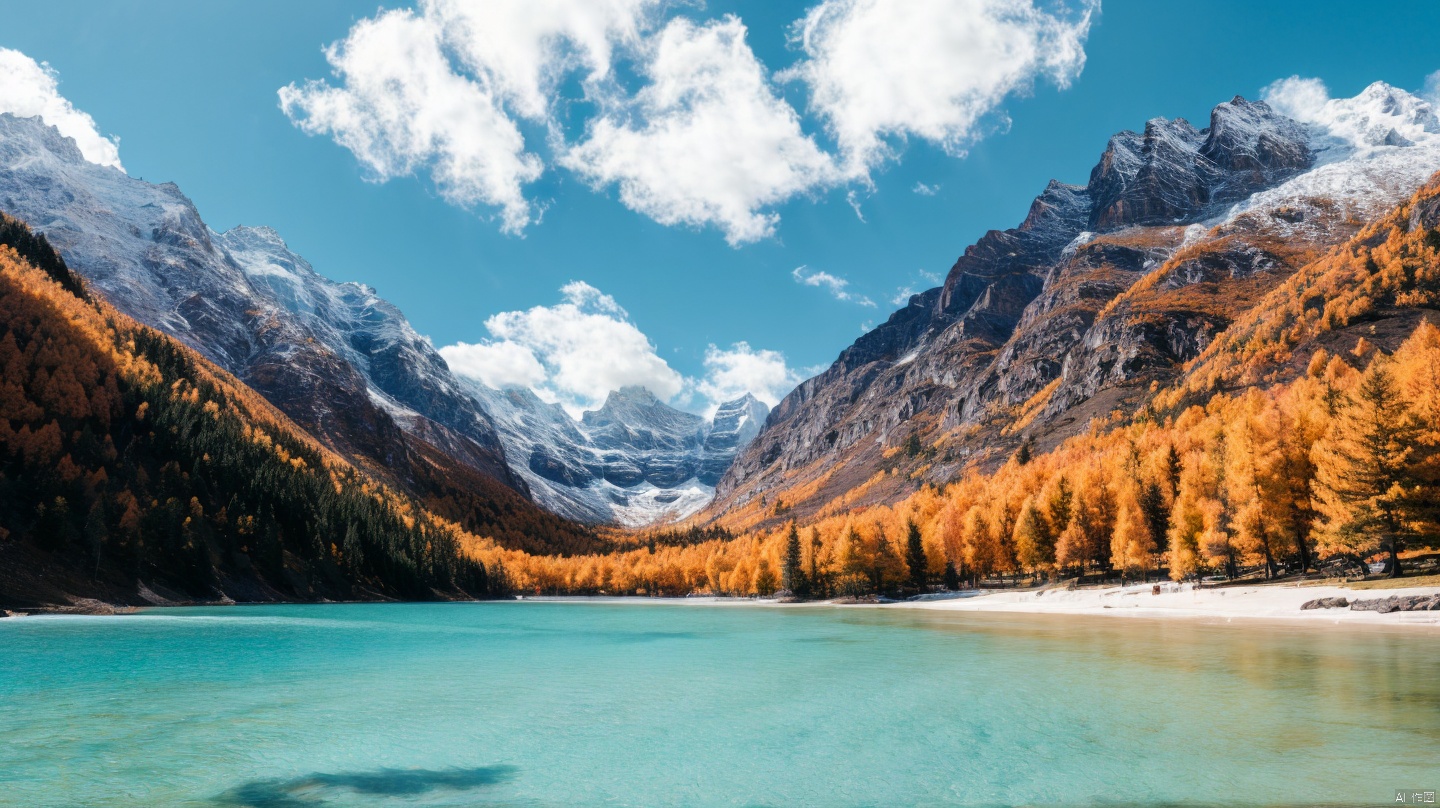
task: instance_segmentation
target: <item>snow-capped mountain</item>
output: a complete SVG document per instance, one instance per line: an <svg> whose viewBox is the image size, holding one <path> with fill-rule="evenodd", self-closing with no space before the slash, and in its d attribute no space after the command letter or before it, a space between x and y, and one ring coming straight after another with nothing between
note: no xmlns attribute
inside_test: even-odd
<svg viewBox="0 0 1440 808"><path fill-rule="evenodd" d="M453 375L445 361L393 305L362 284L336 282L319 274L270 228L242 226L216 233L174 183L155 185L85 160L73 142L39 119L0 115L0 207L48 236L67 262L125 313L181 339L261 393L303 427L352 460L403 479L407 462L417 462L400 435L417 438L453 459L534 497L540 505L571 518L636 526L688 515L710 503L716 482L763 423L769 408L749 396L724 404L712 421L671 408L637 387L618 391L599 409L578 420L524 390L496 391Z"/></svg>
<svg viewBox="0 0 1440 808"><path fill-rule="evenodd" d="M255 388L313 434L353 460L403 475L404 433L421 438L454 459L523 492L524 485L510 473L495 428L481 406L461 388L443 360L394 307L360 284L335 282L318 274L269 228L238 227L220 234L211 230L175 184L155 185L85 160L72 141L39 119L0 114L0 207L48 236L70 265L126 314L175 336Z"/></svg>
<svg viewBox="0 0 1440 808"><path fill-rule="evenodd" d="M613 523L633 527L684 518L704 508L713 498L715 485L736 456L758 433L770 409L750 394L721 405L711 420L672 408L641 387L628 387L611 393L600 409L586 412L576 421L559 405L544 402L528 389L495 390L470 379L464 381L493 417L513 470L526 482L536 501L551 511L587 522Z"/></svg>
<svg viewBox="0 0 1440 808"><path fill-rule="evenodd" d="M1140 133L1125 131L1112 136L1084 186L1051 181L1017 228L986 233L955 262L942 286L913 296L907 305L843 351L831 368L803 383L777 405L760 436L738 457L717 487L716 511L812 482L808 507L817 508L868 479L889 462L887 452L914 435L936 451L916 460L913 475L891 475L866 495L879 499L924 481L944 482L969 463L998 464L1027 438L1046 448L1116 410L1128 412L1144 403L1152 384L1171 380L1256 300L1315 257L1354 235L1363 224L1408 198L1440 168L1440 125L1429 101L1379 82L1352 98L1327 100L1312 93L1275 98L1278 107L1237 97L1215 107L1203 130L1183 120L1151 119Z"/></svg>

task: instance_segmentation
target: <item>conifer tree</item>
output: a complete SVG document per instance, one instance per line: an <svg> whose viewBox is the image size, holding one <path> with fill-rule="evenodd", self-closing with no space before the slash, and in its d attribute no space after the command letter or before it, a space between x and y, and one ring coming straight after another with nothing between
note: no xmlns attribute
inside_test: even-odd
<svg viewBox="0 0 1440 808"><path fill-rule="evenodd" d="M757 563L753 586L756 593L762 597L766 597L774 593L776 589L776 579L769 558L762 556Z"/></svg>
<svg viewBox="0 0 1440 808"><path fill-rule="evenodd" d="M1153 565L1156 572L1160 572L1161 558L1166 548L1166 538L1169 532L1170 512L1166 506L1164 493L1159 483L1152 479L1143 486L1138 502L1152 538Z"/></svg>
<svg viewBox="0 0 1440 808"><path fill-rule="evenodd" d="M1027 497L1023 503L1016 523L1014 540L1019 563L1034 574L1037 580L1043 570L1054 564L1055 558L1055 537L1048 522L1037 506L1034 497Z"/></svg>
<svg viewBox="0 0 1440 808"><path fill-rule="evenodd" d="M927 575L927 560L920 528L913 519L907 520L906 562L908 566L910 575L910 583L918 589L924 591Z"/></svg>
<svg viewBox="0 0 1440 808"><path fill-rule="evenodd" d="M947 559L943 575L945 588L950 591L958 591L961 585L961 579L953 561Z"/></svg>
<svg viewBox="0 0 1440 808"><path fill-rule="evenodd" d="M819 528L812 527L810 543L808 586L810 594L815 597L825 597L828 593L828 589L825 572L821 568L821 554L824 548Z"/></svg>
<svg viewBox="0 0 1440 808"><path fill-rule="evenodd" d="M1133 485L1127 485L1119 498L1117 515L1111 541L1112 563L1121 570L1122 578L1141 578L1154 552L1155 541Z"/></svg>
<svg viewBox="0 0 1440 808"><path fill-rule="evenodd" d="M781 588L788 591L793 595L800 596L807 594L807 589L803 566L801 543L796 522L792 520L789 525L787 533L782 563Z"/></svg>
<svg viewBox="0 0 1440 808"><path fill-rule="evenodd" d="M1380 550L1388 556L1391 578L1402 575L1399 554L1429 505L1422 500L1414 469L1422 428L1398 393L1397 385L1385 359L1376 359L1370 365L1317 450L1316 496L1323 521L1320 527L1330 545L1362 554Z"/></svg>

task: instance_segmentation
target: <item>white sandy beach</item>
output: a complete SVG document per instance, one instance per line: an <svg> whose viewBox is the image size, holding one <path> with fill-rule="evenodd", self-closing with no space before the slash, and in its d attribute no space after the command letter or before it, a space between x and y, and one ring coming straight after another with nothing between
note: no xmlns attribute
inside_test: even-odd
<svg viewBox="0 0 1440 808"><path fill-rule="evenodd" d="M1352 601L1401 596L1440 594L1440 587L1356 590L1337 586L1303 586L1280 584L1195 589L1193 584L1163 584L1161 595L1152 594L1153 583L1123 587L984 592L961 598L893 604L905 608L953 611L985 611L1145 617L1182 617L1236 619L1282 619L1315 622L1432 626L1440 629L1440 611L1378 613L1341 608L1301 610L1302 603L1319 598L1345 597Z"/></svg>
<svg viewBox="0 0 1440 808"><path fill-rule="evenodd" d="M1262 584L1243 586L1195 588L1193 584L1164 583L1160 595L1152 594L1153 584L1075 589L1054 588L1041 590L964 592L946 599L886 603L837 604L826 600L784 604L772 599L702 596L680 597L572 596L523 596L525 602L589 602L636 605L679 604L697 606L758 606L782 608L813 608L817 607L907 609L1163 618L1198 618L1227 620L1300 620L1310 624L1405 625L1440 629L1440 611L1391 612L1355 611L1345 608L1300 610L1303 603L1320 598L1344 597L1351 601L1387 598L1391 596L1432 596L1440 593L1440 586L1360 590L1331 585Z"/></svg>

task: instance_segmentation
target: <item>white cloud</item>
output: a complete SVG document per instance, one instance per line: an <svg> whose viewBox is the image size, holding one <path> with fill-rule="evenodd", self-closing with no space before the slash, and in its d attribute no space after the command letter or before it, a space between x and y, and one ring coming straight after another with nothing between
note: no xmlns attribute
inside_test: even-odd
<svg viewBox="0 0 1440 808"><path fill-rule="evenodd" d="M1423 90L1423 95L1431 104L1440 105L1440 69L1427 75Z"/></svg>
<svg viewBox="0 0 1440 808"><path fill-rule="evenodd" d="M779 216L763 209L839 180L832 159L802 132L798 114L771 88L765 70L745 41L746 28L736 16L728 17L698 25L682 17L671 20L654 40L642 70L648 82L631 101L590 123L586 139L565 153L561 162L598 186L617 184L623 204L665 225L719 226L732 246L772 236Z"/></svg>
<svg viewBox="0 0 1440 808"><path fill-rule="evenodd" d="M454 372L495 388L527 387L546 401L558 402L574 415L601 405L609 392L630 385L643 386L665 401L689 403L699 396L698 406L708 415L724 402L749 393L773 406L802 379L778 351L754 348L741 341L724 350L710 344L704 357L704 376L689 379L670 367L615 299L581 280L564 285L560 304L495 314L484 322L491 338L476 344L460 342L439 351Z"/></svg>
<svg viewBox="0 0 1440 808"><path fill-rule="evenodd" d="M729 350L723 350L712 344L708 346L704 361L706 376L695 384L696 391L709 401L709 414L721 403L738 398L748 392L773 407L803 380L798 372L790 368L781 352L765 349L755 350L745 341L733 344Z"/></svg>
<svg viewBox="0 0 1440 808"><path fill-rule="evenodd" d="M932 185L928 185L922 182L917 181L916 185L912 188L912 192L918 195L927 196L935 196L939 191L941 186L938 184Z"/></svg>
<svg viewBox="0 0 1440 808"><path fill-rule="evenodd" d="M280 88L280 107L296 126L309 134L327 136L351 151L373 181L427 174L447 202L497 212L502 230L517 234L538 221L544 209L526 191L551 164L567 168L596 189L617 188L621 204L666 226L717 227L733 247L773 236L780 220L775 208L791 200L849 185L872 189L870 172L906 136L932 140L956 155L981 134L981 122L1009 94L1027 91L1040 75L1065 88L1084 64L1083 43L1099 0L1055 0L1084 5L1038 9L1034 0L823 0L790 30L805 52L800 62L778 75L808 83L814 119L804 119L779 92L746 40L747 28L736 15L693 20L702 4L687 0L419 0L416 10L383 10L354 24L345 37L324 49L334 77ZM812 134L826 125L840 154L817 143ZM864 221L854 187L845 199ZM919 183L917 194L939 189Z"/></svg>
<svg viewBox="0 0 1440 808"><path fill-rule="evenodd" d="M1031 0L824 0L793 26L792 35L808 58L781 76L802 80L810 87L812 108L827 124L839 144L847 168L855 177L867 176L870 168L895 154L887 138L917 136L959 155L977 136L981 122L1010 94L1028 92L1037 77L1046 77L1063 90L1080 72L1085 62L1084 43L1098 2L1086 2L1076 10L1058 9L1053 13L1037 8Z"/></svg>
<svg viewBox="0 0 1440 808"><path fill-rule="evenodd" d="M1314 122L1318 120L1330 98L1327 87L1320 79L1292 76L1274 82L1262 89L1261 96L1271 107L1281 114L1302 122Z"/></svg>
<svg viewBox="0 0 1440 808"><path fill-rule="evenodd" d="M446 45L454 51L460 68L486 84L520 117L541 122L550 117L560 83L578 71L592 90L610 79L616 48L634 48L655 21L655 13L664 3L660 0L438 0L422 0L423 13L443 31Z"/></svg>
<svg viewBox="0 0 1440 808"><path fill-rule="evenodd" d="M542 160L526 152L524 140L515 122L506 114L493 84L456 74L442 46L444 31L434 19L407 11L389 11L356 24L346 39L326 48L326 57L343 86L335 87L318 80L279 89L280 106L296 125L309 134L326 134L351 151L379 182L427 170L444 199L460 206L484 205L500 208L503 230L517 233L530 222L532 213L521 187L541 176Z"/></svg>
<svg viewBox="0 0 1440 808"><path fill-rule="evenodd" d="M58 92L58 73L47 63L38 63L20 51L0 47L0 113L10 113L18 117L41 117L49 125L58 129L62 135L73 139L85 159L90 162L124 171L118 152L118 140L100 135L94 118L75 107Z"/></svg>
<svg viewBox="0 0 1440 808"><path fill-rule="evenodd" d="M542 386L548 377L546 370L529 347L515 342L501 341L472 344L462 342L441 348L440 353L456 374L477 379L485 385L497 389L520 387L534 388Z"/></svg>
<svg viewBox="0 0 1440 808"><path fill-rule="evenodd" d="M911 286L900 287L890 301L892 305L899 306L907 305L909 300L917 291Z"/></svg>
<svg viewBox="0 0 1440 808"><path fill-rule="evenodd" d="M852 189L846 192L846 202L851 207L859 221L863 224L867 222L864 216L858 200L858 195L856 190Z"/></svg>
<svg viewBox="0 0 1440 808"><path fill-rule="evenodd" d="M876 305L870 298L848 291L849 281L823 271L810 271L807 266L802 265L792 270L792 278L798 283L808 286L822 288L826 290L837 300L855 303L862 306L875 307Z"/></svg>
<svg viewBox="0 0 1440 808"><path fill-rule="evenodd" d="M537 306L525 311L503 312L489 317L484 323L492 338L479 344L459 344L442 348L440 352L455 372L476 378L487 384L528 386L544 399L559 402L573 413L600 406L608 393L628 385L643 386L662 399L673 399L685 389L685 379L657 354L655 347L612 297L581 281L572 282L561 288L563 302L553 306ZM527 353L540 369L524 360Z"/></svg>

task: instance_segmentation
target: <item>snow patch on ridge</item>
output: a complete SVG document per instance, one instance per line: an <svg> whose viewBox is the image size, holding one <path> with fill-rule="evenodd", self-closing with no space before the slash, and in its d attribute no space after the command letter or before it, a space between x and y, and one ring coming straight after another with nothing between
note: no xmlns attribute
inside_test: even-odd
<svg viewBox="0 0 1440 808"><path fill-rule="evenodd" d="M1312 200L1325 200L1339 206L1342 215L1370 218L1406 199L1440 169L1440 123L1431 104L1423 98L1378 81L1353 98L1333 99L1325 97L1323 85L1307 80L1290 79L1272 86L1269 90L1276 108L1306 124L1317 159L1315 167L1273 188L1261 191L1231 208L1224 220L1229 222L1248 212L1275 210L1290 206L1309 207Z"/></svg>

